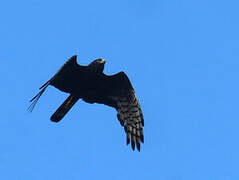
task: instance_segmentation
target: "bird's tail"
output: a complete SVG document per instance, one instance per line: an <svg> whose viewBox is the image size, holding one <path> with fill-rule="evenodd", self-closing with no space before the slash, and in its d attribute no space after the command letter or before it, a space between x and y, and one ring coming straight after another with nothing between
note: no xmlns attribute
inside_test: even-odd
<svg viewBox="0 0 239 180"><path fill-rule="evenodd" d="M63 102L63 103L56 111L51 117L51 119L50 117L51 121L55 122L59 122L72 107L79 99L79 97L71 95Z"/></svg>

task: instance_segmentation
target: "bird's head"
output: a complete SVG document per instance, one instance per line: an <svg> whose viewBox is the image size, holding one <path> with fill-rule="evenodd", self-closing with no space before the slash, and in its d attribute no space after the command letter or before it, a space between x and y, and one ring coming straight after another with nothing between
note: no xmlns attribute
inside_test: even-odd
<svg viewBox="0 0 239 180"><path fill-rule="evenodd" d="M104 59L100 58L98 59L97 59L90 63L89 66L92 70L98 73L102 73L104 69L104 66L106 61Z"/></svg>

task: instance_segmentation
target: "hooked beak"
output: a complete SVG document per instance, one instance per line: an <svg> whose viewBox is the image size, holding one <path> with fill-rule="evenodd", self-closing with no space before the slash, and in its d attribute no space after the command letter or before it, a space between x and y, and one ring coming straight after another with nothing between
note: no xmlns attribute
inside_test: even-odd
<svg viewBox="0 0 239 180"><path fill-rule="evenodd" d="M104 64L106 63L105 59L101 59L101 63Z"/></svg>

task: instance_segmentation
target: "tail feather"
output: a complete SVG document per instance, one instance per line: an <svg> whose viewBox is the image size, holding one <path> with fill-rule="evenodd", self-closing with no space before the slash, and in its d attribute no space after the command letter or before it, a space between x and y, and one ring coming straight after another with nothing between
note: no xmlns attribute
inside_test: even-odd
<svg viewBox="0 0 239 180"><path fill-rule="evenodd" d="M67 113L79 99L80 98L72 95L70 95L63 103L56 111L51 117L51 119L50 117L51 121L55 122L59 122Z"/></svg>

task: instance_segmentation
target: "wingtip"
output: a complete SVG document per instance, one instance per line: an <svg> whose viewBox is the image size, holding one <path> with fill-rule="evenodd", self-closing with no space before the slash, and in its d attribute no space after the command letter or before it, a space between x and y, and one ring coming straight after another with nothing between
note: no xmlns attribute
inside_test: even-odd
<svg viewBox="0 0 239 180"><path fill-rule="evenodd" d="M131 141L131 146L134 152L135 148L135 142L133 141Z"/></svg>
<svg viewBox="0 0 239 180"><path fill-rule="evenodd" d="M142 134L140 137L141 142L144 143L144 136Z"/></svg>
<svg viewBox="0 0 239 180"><path fill-rule="evenodd" d="M138 145L137 143L137 149L140 153L140 144Z"/></svg>
<svg viewBox="0 0 239 180"><path fill-rule="evenodd" d="M130 143L131 135L130 133L127 133L126 138L126 144L128 145Z"/></svg>

